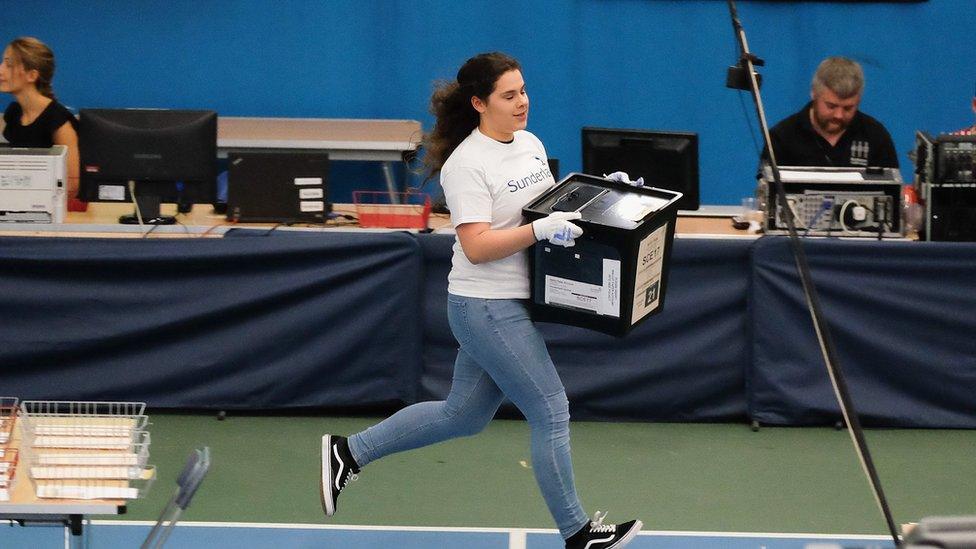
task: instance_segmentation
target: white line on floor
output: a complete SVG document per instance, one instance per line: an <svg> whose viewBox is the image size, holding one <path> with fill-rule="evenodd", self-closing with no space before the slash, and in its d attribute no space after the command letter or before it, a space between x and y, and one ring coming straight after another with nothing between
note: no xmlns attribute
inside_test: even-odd
<svg viewBox="0 0 976 549"><path fill-rule="evenodd" d="M178 523L178 526L213 528L225 527L230 528L304 529L382 531L429 532L461 532L510 534L510 540L513 534L520 534L523 538L528 534L558 534L557 529L529 528L454 527L373 525L311 524L235 522L199 522L187 521ZM889 540L891 536L881 535L803 533L726 532L718 531L686 531L642 530L639 535L644 536L716 537L792 539L799 538L870 540ZM115 520L92 520L93 525L152 526L155 521Z"/></svg>

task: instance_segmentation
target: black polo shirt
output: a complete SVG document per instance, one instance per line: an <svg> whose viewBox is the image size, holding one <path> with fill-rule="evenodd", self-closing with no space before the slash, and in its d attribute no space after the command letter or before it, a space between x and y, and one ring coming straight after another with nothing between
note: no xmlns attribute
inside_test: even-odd
<svg viewBox="0 0 976 549"><path fill-rule="evenodd" d="M895 148L889 133L880 122L868 115L858 111L836 145L832 146L813 129L809 113L812 103L808 103L800 111L781 121L769 131L775 152L778 165L785 166L852 167L886 167L897 168L899 164Z"/></svg>

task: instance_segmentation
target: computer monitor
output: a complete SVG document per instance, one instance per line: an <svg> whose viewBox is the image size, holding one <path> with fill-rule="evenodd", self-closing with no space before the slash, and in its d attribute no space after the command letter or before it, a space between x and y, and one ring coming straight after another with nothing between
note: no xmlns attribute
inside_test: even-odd
<svg viewBox="0 0 976 549"><path fill-rule="evenodd" d="M606 128L584 127L582 131L582 150L583 172L590 175L601 176L617 171L625 171L633 180L643 176L645 185L684 193L677 206L681 210L698 210L699 203L698 137L697 133Z"/></svg>
<svg viewBox="0 0 976 549"><path fill-rule="evenodd" d="M216 193L217 115L215 111L154 109L82 109L80 113L79 138L81 177L79 196L82 200L102 202L128 202L135 198L136 215L120 217L120 223L171 224L175 222L173 216L160 216L160 203L175 203L179 205L214 202Z"/></svg>

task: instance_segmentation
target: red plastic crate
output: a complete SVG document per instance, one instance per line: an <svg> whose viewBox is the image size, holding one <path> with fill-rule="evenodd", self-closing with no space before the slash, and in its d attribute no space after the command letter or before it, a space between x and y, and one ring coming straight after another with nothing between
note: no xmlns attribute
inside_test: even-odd
<svg viewBox="0 0 976 549"><path fill-rule="evenodd" d="M418 193L402 192L392 193L380 191L353 191L353 199L360 227L377 228L391 228L426 229L431 211L431 197L425 193Z"/></svg>

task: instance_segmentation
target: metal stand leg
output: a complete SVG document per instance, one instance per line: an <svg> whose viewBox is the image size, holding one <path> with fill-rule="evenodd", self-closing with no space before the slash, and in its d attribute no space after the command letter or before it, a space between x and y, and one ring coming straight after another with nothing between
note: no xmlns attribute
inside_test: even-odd
<svg viewBox="0 0 976 549"><path fill-rule="evenodd" d="M399 202L397 195L396 183L394 175L391 161L383 161L381 164L387 188L390 198L391 204L398 204Z"/></svg>
<svg viewBox="0 0 976 549"><path fill-rule="evenodd" d="M81 515L72 514L68 516L64 523L65 545L65 549L84 549L88 547L88 540L87 536L88 532L85 531L85 518Z"/></svg>

